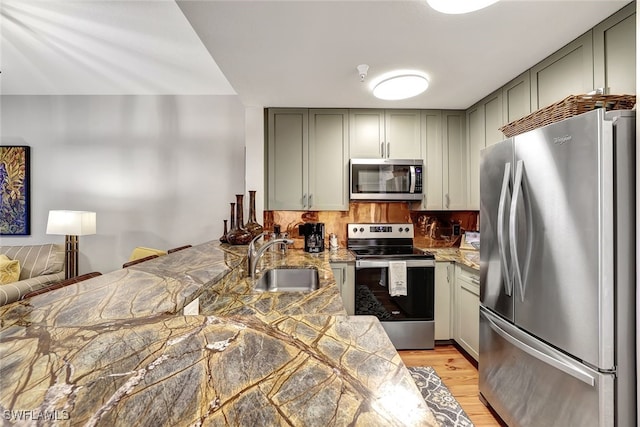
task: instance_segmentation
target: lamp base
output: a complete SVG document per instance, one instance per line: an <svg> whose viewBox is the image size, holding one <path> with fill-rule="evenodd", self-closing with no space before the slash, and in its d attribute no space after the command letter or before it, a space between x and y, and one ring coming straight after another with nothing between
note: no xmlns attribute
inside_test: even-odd
<svg viewBox="0 0 640 427"><path fill-rule="evenodd" d="M65 240L65 278L68 279L78 276L78 254L79 249L78 236L76 235L66 235Z"/></svg>

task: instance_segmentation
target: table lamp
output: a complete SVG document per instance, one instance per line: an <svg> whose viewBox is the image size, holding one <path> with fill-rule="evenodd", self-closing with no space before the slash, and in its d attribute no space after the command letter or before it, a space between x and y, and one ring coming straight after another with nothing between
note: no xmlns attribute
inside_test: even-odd
<svg viewBox="0 0 640 427"><path fill-rule="evenodd" d="M78 236L96 234L96 213L85 211L51 210L49 212L46 233L56 235L65 235L65 273L66 279L78 276L78 257L79 249Z"/></svg>

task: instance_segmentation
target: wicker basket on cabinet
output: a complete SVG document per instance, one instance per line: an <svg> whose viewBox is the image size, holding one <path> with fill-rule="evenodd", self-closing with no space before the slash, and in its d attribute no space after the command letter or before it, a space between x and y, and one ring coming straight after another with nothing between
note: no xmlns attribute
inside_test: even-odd
<svg viewBox="0 0 640 427"><path fill-rule="evenodd" d="M634 108L636 100L636 95L571 95L553 104L514 121L498 129L507 137L510 137L580 114L599 108L604 108L607 110L626 110Z"/></svg>

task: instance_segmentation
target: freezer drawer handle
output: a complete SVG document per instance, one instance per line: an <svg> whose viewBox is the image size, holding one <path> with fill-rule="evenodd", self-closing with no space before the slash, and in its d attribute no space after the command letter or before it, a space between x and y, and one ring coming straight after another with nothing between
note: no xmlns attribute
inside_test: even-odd
<svg viewBox="0 0 640 427"><path fill-rule="evenodd" d="M509 184L511 173L511 163L506 163L505 166L501 192L500 195L498 210L498 222L497 226L498 250L500 256L501 270L504 277L505 287L505 292L507 296L512 296L512 290L513 286L511 278L504 239L505 237L504 229L507 193L509 190Z"/></svg>
<svg viewBox="0 0 640 427"><path fill-rule="evenodd" d="M518 340L505 331L491 319L481 310L481 315L488 321L491 328L504 339L519 349L533 357L583 382L592 387L595 387L595 378L592 376L572 366L566 364L540 351L533 348Z"/></svg>

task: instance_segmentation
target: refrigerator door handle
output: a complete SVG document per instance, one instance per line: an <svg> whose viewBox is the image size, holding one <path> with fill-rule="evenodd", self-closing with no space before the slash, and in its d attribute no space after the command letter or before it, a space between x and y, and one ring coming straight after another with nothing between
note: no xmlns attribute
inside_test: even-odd
<svg viewBox="0 0 640 427"><path fill-rule="evenodd" d="M511 176L511 163L506 163L505 166L503 179L498 208L498 219L497 230L498 250L500 258L501 270L504 277L505 289L505 294L508 296L512 296L513 283L512 282L509 270L509 265L505 248L505 235L504 231L505 227L506 197L509 190L509 184Z"/></svg>
<svg viewBox="0 0 640 427"><path fill-rule="evenodd" d="M513 193L510 210L509 219L509 232L512 263L515 275L515 280L519 287L521 301L524 302L525 292L525 285L528 272L532 249L532 245L533 229L531 211L524 189L524 164L522 160L517 160ZM525 205L526 211L525 215L527 230L526 236L527 240L527 253L524 268L520 266L518 250L517 213L517 209L518 203L521 198Z"/></svg>
<svg viewBox="0 0 640 427"><path fill-rule="evenodd" d="M595 378L588 373L581 370L576 367L566 364L550 355L531 347L523 342L517 339L503 329L497 324L481 309L480 313L488 323L492 330L504 339L522 351L539 360L579 380L592 387L595 387Z"/></svg>

